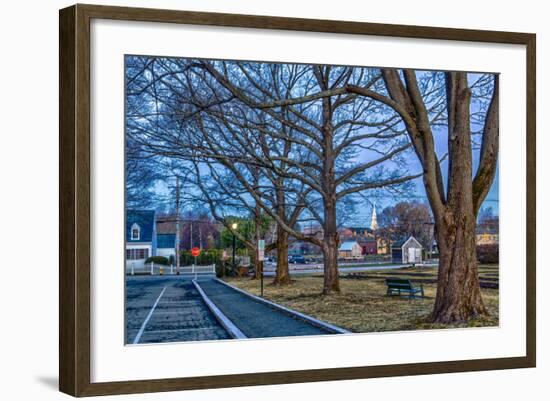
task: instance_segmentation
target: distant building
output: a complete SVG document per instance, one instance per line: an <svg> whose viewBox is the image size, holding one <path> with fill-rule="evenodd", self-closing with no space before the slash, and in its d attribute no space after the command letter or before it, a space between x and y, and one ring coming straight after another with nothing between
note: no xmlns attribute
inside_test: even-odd
<svg viewBox="0 0 550 401"><path fill-rule="evenodd" d="M170 258L175 259L176 245L176 234L157 234L157 249L156 256L163 256L170 260Z"/></svg>
<svg viewBox="0 0 550 401"><path fill-rule="evenodd" d="M157 244L157 256L163 256L169 259L171 257L175 259L176 249L176 216L171 214L156 216ZM181 228L184 224L180 224L180 238L181 236Z"/></svg>
<svg viewBox="0 0 550 401"><path fill-rule="evenodd" d="M360 245L361 249L361 255L370 255L378 253L377 239L374 234L371 228L364 226L352 226L348 227L345 227L339 230L339 236L342 243L348 242L356 242Z"/></svg>
<svg viewBox="0 0 550 401"><path fill-rule="evenodd" d="M476 245L497 245L499 242L499 231L498 227L491 226L487 225L481 225L476 228Z"/></svg>
<svg viewBox="0 0 550 401"><path fill-rule="evenodd" d="M132 264L136 267L142 266L147 258L151 256L156 256L157 244L155 220L155 210L126 210L126 265Z"/></svg>
<svg viewBox="0 0 550 401"><path fill-rule="evenodd" d="M422 263L422 247L421 243L412 236L406 237L401 240L394 242L391 247L392 261L394 263Z"/></svg>
<svg viewBox="0 0 550 401"><path fill-rule="evenodd" d="M372 237L364 237L357 239L357 241L362 249L362 255L373 255L378 253L377 245L377 241L376 238Z"/></svg>
<svg viewBox="0 0 550 401"><path fill-rule="evenodd" d="M384 255L390 253L390 243L387 239L380 237L376 237L377 249L377 254Z"/></svg>
<svg viewBox="0 0 550 401"><path fill-rule="evenodd" d="M339 234L341 238L345 239L363 237L374 237L374 236L371 229L367 227L359 226L349 226L351 227L346 227L339 230Z"/></svg>
<svg viewBox="0 0 550 401"><path fill-rule="evenodd" d="M339 258L346 259L352 259L361 258L363 250L359 243L355 240L350 241L346 241L341 244L339 248Z"/></svg>

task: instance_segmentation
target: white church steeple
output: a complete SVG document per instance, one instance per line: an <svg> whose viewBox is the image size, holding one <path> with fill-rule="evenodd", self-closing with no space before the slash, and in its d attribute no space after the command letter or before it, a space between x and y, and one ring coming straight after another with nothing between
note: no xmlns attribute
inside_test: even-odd
<svg viewBox="0 0 550 401"><path fill-rule="evenodd" d="M371 229L374 231L378 229L377 217L376 210L376 206L373 206L373 208L371 220Z"/></svg>

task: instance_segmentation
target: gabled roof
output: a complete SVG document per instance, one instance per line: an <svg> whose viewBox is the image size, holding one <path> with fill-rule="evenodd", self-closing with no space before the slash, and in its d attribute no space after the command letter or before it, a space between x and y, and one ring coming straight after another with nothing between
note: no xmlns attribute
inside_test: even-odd
<svg viewBox="0 0 550 401"><path fill-rule="evenodd" d="M403 245L410 240L412 240L416 242L418 246L422 248L422 244L412 236L407 236L409 237L404 237L401 239L395 242L390 246L393 248L399 248L403 247Z"/></svg>
<svg viewBox="0 0 550 401"><path fill-rule="evenodd" d="M157 248L169 248L173 249L175 248L176 236L175 234L157 234Z"/></svg>
<svg viewBox="0 0 550 401"><path fill-rule="evenodd" d="M356 242L358 241L344 241L340 246L339 251L351 251L355 245L360 245Z"/></svg>
<svg viewBox="0 0 550 401"><path fill-rule="evenodd" d="M376 238L372 237L360 237L362 238L358 238L357 241L361 246L365 246L369 244L371 245L375 244L376 246L377 242Z"/></svg>
<svg viewBox="0 0 550 401"><path fill-rule="evenodd" d="M155 210L126 210L126 242L152 242L153 238L154 227L155 221ZM140 240L131 240L131 229L134 224L138 225L140 229Z"/></svg>

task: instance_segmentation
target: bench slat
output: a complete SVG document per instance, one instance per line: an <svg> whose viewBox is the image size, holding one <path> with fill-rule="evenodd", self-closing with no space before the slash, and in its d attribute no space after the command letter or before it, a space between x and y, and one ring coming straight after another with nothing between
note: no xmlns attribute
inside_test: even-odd
<svg viewBox="0 0 550 401"><path fill-rule="evenodd" d="M401 293L401 292L408 293L412 296L417 293L422 293L423 297L423 290L422 286L418 287L414 287L411 281L407 279L395 279L391 278L391 279L386 278L386 284L388 288L388 296L396 292Z"/></svg>

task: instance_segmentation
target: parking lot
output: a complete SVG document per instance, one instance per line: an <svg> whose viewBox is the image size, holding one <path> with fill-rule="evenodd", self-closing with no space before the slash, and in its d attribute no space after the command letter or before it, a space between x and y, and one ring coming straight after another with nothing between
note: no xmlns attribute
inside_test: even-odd
<svg viewBox="0 0 550 401"><path fill-rule="evenodd" d="M125 336L127 344L227 339L229 335L212 314L202 299L191 281L192 277L174 276L128 276L126 283L126 331Z"/></svg>

